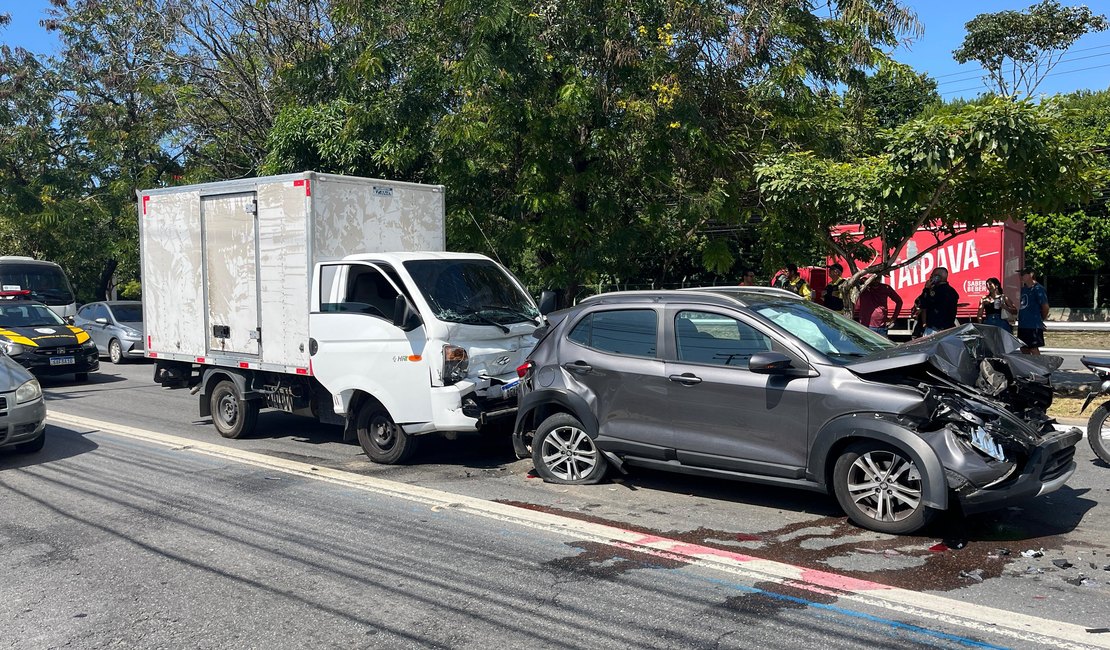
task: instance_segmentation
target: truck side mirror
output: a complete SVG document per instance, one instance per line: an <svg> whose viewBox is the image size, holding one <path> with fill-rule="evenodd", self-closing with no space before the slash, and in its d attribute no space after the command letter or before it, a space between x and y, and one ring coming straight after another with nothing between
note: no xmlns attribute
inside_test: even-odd
<svg viewBox="0 0 1110 650"><path fill-rule="evenodd" d="M545 316L550 313L555 312L558 308L558 303L557 292L549 290L544 290L541 294L539 305L540 314Z"/></svg>
<svg viewBox="0 0 1110 650"><path fill-rule="evenodd" d="M398 295L395 299L393 318L393 324L406 332L411 331L422 325L423 322L418 312L416 312L410 302L402 295Z"/></svg>

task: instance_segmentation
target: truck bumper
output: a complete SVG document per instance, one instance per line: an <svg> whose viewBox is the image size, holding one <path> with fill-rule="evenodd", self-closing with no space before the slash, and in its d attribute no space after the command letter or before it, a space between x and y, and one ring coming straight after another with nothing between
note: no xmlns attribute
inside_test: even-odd
<svg viewBox="0 0 1110 650"><path fill-rule="evenodd" d="M473 432L489 421L502 417L515 416L517 409L517 401L514 393L510 398L498 393L497 398L486 396L487 390L475 391L473 383L461 382L452 386L436 387L431 389L431 401L433 420L429 422L407 423L400 424L407 434L422 434L436 432Z"/></svg>

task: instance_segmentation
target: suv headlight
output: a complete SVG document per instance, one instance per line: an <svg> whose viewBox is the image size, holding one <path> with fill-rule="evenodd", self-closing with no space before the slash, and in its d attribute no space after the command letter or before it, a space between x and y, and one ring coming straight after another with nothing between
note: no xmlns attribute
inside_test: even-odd
<svg viewBox="0 0 1110 650"><path fill-rule="evenodd" d="M26 347L20 344L18 344L6 339L0 339L0 346L8 356L17 356L22 354L26 351Z"/></svg>
<svg viewBox="0 0 1110 650"><path fill-rule="evenodd" d="M141 333L135 329L127 328L123 328L121 331L121 337L127 340L137 340L141 339Z"/></svg>
<svg viewBox="0 0 1110 650"><path fill-rule="evenodd" d="M15 393L16 403L21 404L34 401L42 397L42 389L37 379L33 379L18 387Z"/></svg>

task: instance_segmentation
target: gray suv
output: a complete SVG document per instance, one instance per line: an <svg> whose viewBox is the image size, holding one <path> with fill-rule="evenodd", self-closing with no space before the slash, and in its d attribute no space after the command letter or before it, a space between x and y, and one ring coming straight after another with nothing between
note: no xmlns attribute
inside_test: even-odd
<svg viewBox="0 0 1110 650"><path fill-rule="evenodd" d="M1053 395L1048 378L1060 358L1021 356L1018 340L997 327L967 325L899 346L837 313L779 290L729 288L710 290L611 293L593 297L570 309L550 314L533 352L518 372L522 377L514 442L518 457L531 456L539 475L552 483L587 484L601 481L610 467L636 466L830 492L855 524L881 532L903 534L921 529L935 513L959 505L966 514L1058 490L1075 470L1074 447L1083 435L1077 428L1059 432L1045 412Z"/></svg>

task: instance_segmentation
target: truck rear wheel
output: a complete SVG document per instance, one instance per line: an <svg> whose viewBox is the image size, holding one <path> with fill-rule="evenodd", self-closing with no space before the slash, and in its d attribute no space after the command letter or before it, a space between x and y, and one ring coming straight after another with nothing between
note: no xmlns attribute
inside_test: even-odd
<svg viewBox="0 0 1110 650"><path fill-rule="evenodd" d="M233 381L227 380L221 380L215 387L210 396L210 410L213 424L222 437L233 439L249 436L254 431L259 410L258 401L244 400Z"/></svg>
<svg viewBox="0 0 1110 650"><path fill-rule="evenodd" d="M356 421L356 431L359 442L366 455L374 462L384 464L398 464L406 462L415 452L418 445L418 439L406 433L394 422L389 414L379 405L372 403L365 403L359 410Z"/></svg>

